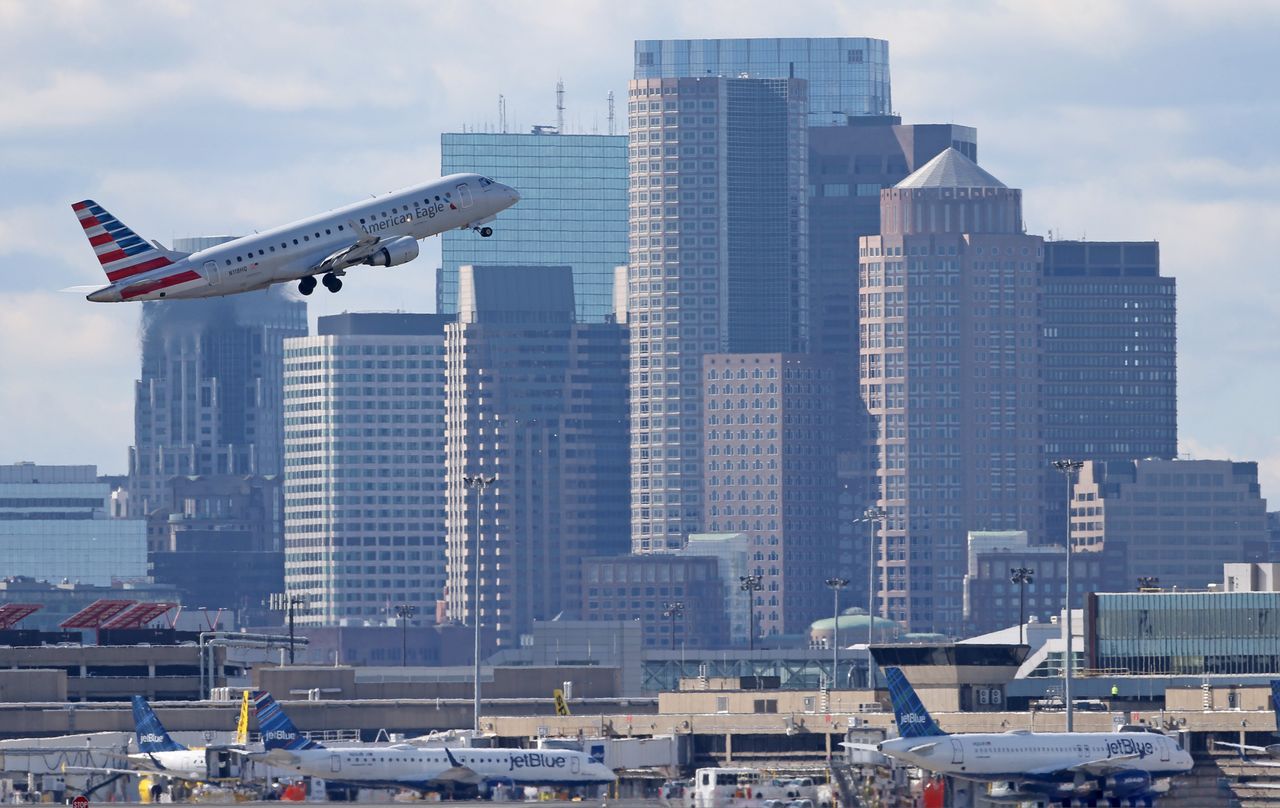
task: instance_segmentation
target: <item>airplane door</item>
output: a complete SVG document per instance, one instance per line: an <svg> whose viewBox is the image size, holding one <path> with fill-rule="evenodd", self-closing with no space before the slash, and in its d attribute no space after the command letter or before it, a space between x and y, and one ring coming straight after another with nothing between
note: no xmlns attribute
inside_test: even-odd
<svg viewBox="0 0 1280 808"><path fill-rule="evenodd" d="M456 186L459 197L460 207L463 209L469 208L472 203L472 199L470 190L467 184L463 183Z"/></svg>
<svg viewBox="0 0 1280 808"><path fill-rule="evenodd" d="M570 756L570 772L573 774L579 774L580 770L580 759L575 756Z"/></svg>
<svg viewBox="0 0 1280 808"><path fill-rule="evenodd" d="M219 279L219 269L216 261L207 261L204 265L204 275L210 286L217 286Z"/></svg>
<svg viewBox="0 0 1280 808"><path fill-rule="evenodd" d="M1170 758L1170 748L1171 742L1166 740L1156 741L1160 749L1160 758L1161 762L1169 762Z"/></svg>
<svg viewBox="0 0 1280 808"><path fill-rule="evenodd" d="M340 754L335 753L331 755L331 771L336 773L341 771L341 758Z"/></svg>
<svg viewBox="0 0 1280 808"><path fill-rule="evenodd" d="M951 743L953 755L952 763L959 765L964 764L963 746L958 740L952 739Z"/></svg>

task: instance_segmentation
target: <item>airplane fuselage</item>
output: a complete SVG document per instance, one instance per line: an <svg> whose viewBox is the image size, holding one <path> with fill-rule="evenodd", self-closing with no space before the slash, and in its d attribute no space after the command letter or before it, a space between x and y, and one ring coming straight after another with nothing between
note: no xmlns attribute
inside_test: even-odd
<svg viewBox="0 0 1280 808"><path fill-rule="evenodd" d="M584 753L570 750L527 750L470 748L446 750L403 746L296 750L291 753L293 760L289 762L268 758L271 765L293 769L303 774L343 783L401 784L409 788L450 783L449 772L456 770L449 756L478 776L470 780L452 781L473 784L483 781L511 781L520 785L552 785L571 786L613 783L616 777L604 764L593 760Z"/></svg>
<svg viewBox="0 0 1280 808"><path fill-rule="evenodd" d="M457 174L349 205L282 226L210 247L155 269L124 277L87 295L93 302L117 302L214 297L250 291L319 274L333 277L356 265L396 266L418 256L417 241L453 229L476 228L519 200L519 194L510 187L475 174ZM93 238L98 231L86 224L86 234Z"/></svg>
<svg viewBox="0 0 1280 808"><path fill-rule="evenodd" d="M998 781L1019 779L1049 781L1059 779L1050 774L1094 761L1116 759L1117 766L1127 771L1145 772L1153 778L1172 776L1190 770L1192 763L1190 754L1179 747L1172 738L1158 733L1142 732L1098 733L1034 733L1023 730L1004 733L979 733L924 737L905 737L882 742L878 747L882 753L927 770L969 779Z"/></svg>
<svg viewBox="0 0 1280 808"><path fill-rule="evenodd" d="M154 772L162 775L166 774L188 780L202 780L207 778L206 754L204 749L184 749L168 751L131 753L127 758L140 771Z"/></svg>

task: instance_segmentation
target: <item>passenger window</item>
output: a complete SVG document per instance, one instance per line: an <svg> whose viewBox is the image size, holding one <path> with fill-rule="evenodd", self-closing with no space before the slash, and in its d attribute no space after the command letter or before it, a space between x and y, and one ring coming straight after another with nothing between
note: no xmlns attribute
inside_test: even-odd
<svg viewBox="0 0 1280 808"><path fill-rule="evenodd" d="M298 245L299 243L298 239L294 238L296 239L293 239L293 243L294 245Z"/></svg>
<svg viewBox="0 0 1280 808"><path fill-rule="evenodd" d="M261 256L265 254L264 250L260 249L259 248L258 253Z"/></svg>
<svg viewBox="0 0 1280 808"><path fill-rule="evenodd" d="M272 245L268 247L270 252L275 252L276 247L275 249L274 245Z"/></svg>
<svg viewBox="0 0 1280 808"><path fill-rule="evenodd" d="M282 242L281 247L282 251L284 249L287 249L287 243L283 242Z"/></svg>
<svg viewBox="0 0 1280 808"><path fill-rule="evenodd" d="M305 241L309 241L309 236L304 235L303 240Z"/></svg>
<svg viewBox="0 0 1280 808"><path fill-rule="evenodd" d="M361 223L359 224L365 224L366 222L365 218L360 218L359 222Z"/></svg>
<svg viewBox="0 0 1280 808"><path fill-rule="evenodd" d="M343 231L344 229L343 225L339 225L338 228L339 231Z"/></svg>
<svg viewBox="0 0 1280 808"><path fill-rule="evenodd" d="M326 235L331 235L331 231L330 229L326 229L325 232Z"/></svg>
<svg viewBox="0 0 1280 808"><path fill-rule="evenodd" d="M317 239L320 238L320 234L318 231L314 234Z"/></svg>
<svg viewBox="0 0 1280 808"><path fill-rule="evenodd" d="M237 263L243 262L243 258L240 256L236 256L236 259Z"/></svg>
<svg viewBox="0 0 1280 808"><path fill-rule="evenodd" d="M232 265L231 264L231 260L226 258L225 263L228 266Z"/></svg>

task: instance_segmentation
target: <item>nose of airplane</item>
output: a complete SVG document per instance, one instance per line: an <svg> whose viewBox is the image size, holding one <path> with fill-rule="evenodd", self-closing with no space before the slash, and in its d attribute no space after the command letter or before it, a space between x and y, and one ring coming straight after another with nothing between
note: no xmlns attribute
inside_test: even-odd
<svg viewBox="0 0 1280 808"><path fill-rule="evenodd" d="M514 188L510 186L505 186L506 192L513 204L519 202L521 199L521 194Z"/></svg>

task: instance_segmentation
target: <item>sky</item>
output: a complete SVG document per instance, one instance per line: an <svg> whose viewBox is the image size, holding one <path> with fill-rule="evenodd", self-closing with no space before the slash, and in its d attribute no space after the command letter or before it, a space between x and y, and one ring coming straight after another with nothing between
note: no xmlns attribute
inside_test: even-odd
<svg viewBox="0 0 1280 808"><path fill-rule="evenodd" d="M139 374L138 305L89 303L64 288L104 281L69 205L92 197L146 238L169 242L176 237L251 232L439 175L439 133L496 127L499 94L506 98L509 131L555 121L555 83L564 80L569 130L607 132L606 97L613 90L623 111L635 39L785 36L870 36L889 40L894 109L906 123L960 123L978 128L979 162L1009 186L1023 188L1027 230L1060 238L1161 241L1162 272L1178 279L1180 451L1192 458L1258 460L1264 495L1280 510L1280 291L1275 265L1280 252L1280 95L1273 84L1280 73L1280 4L1266 0L868 2L747 0L472 2L366 2L0 1L0 424L0 462L95 463L102 473L124 473L133 433L133 385ZM438 238L411 264L350 274L341 294L309 297L310 317L348 310L433 310Z"/></svg>

